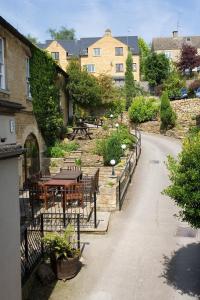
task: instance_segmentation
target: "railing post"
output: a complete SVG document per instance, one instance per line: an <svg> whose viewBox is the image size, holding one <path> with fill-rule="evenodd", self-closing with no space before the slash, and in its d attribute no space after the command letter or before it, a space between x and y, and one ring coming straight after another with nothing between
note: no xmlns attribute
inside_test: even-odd
<svg viewBox="0 0 200 300"><path fill-rule="evenodd" d="M28 251L29 253L28 248L28 234L27 229L26 227L24 231L24 235L25 249L25 258L28 263L29 258L28 260Z"/></svg>
<svg viewBox="0 0 200 300"><path fill-rule="evenodd" d="M77 214L77 246L79 250L80 248L80 214Z"/></svg>
<svg viewBox="0 0 200 300"><path fill-rule="evenodd" d="M44 235L44 217L43 213L41 213L40 218L40 227L41 241L41 250L43 256L44 250L42 239Z"/></svg>
<svg viewBox="0 0 200 300"><path fill-rule="evenodd" d="M129 163L128 167L129 169L129 184L131 181L131 163L129 158L129 162L127 163Z"/></svg>
<svg viewBox="0 0 200 300"><path fill-rule="evenodd" d="M97 212L96 209L97 211L96 202L96 189L94 192L94 228L97 228Z"/></svg>
<svg viewBox="0 0 200 300"><path fill-rule="evenodd" d="M119 191L118 189L119 195L119 210L121 210L121 183L119 178L119 188L118 186Z"/></svg>
<svg viewBox="0 0 200 300"><path fill-rule="evenodd" d="M66 225L66 213L65 204L65 200L64 191L63 194L62 200L64 201L62 201L63 205L62 204L63 208L63 224L65 229Z"/></svg>

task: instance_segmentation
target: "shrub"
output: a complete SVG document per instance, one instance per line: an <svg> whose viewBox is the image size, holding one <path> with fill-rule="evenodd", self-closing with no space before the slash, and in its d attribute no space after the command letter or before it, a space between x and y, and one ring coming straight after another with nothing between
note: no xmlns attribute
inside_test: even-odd
<svg viewBox="0 0 200 300"><path fill-rule="evenodd" d="M167 164L170 174L171 185L163 191L164 193L174 199L176 203L181 209L180 215L183 220L189 222L193 227L200 228L200 180L199 182L200 174L200 132L193 134L186 138L184 142L182 151L179 155L178 160L176 160L172 157L168 157L168 164Z"/></svg>
<svg viewBox="0 0 200 300"><path fill-rule="evenodd" d="M120 158L122 155L121 142L118 136L116 135L111 135L106 141L104 149L103 148L103 153L104 165L110 165L110 162L113 158L116 162L116 164L119 163L120 159Z"/></svg>
<svg viewBox="0 0 200 300"><path fill-rule="evenodd" d="M171 106L170 101L168 97L168 96L167 92L164 92L161 98L160 116L161 120L161 130L166 130L175 126L176 116L176 115Z"/></svg>
<svg viewBox="0 0 200 300"><path fill-rule="evenodd" d="M132 148L136 141L135 137L131 134L130 133L128 127L125 125L120 125L118 131L114 133L113 134L113 135L117 135L118 139L119 138L121 145L124 144L125 144L130 148Z"/></svg>
<svg viewBox="0 0 200 300"><path fill-rule="evenodd" d="M153 98L145 98L141 96L140 97L136 97L133 101L130 108L129 109L129 119L135 123L141 123L147 121L149 121L155 119L158 113L159 109L159 103L157 99Z"/></svg>
<svg viewBox="0 0 200 300"><path fill-rule="evenodd" d="M180 77L179 73L174 70L174 71L171 72L170 75L167 80L166 79L163 85L163 90L168 92L168 97L179 97L181 94L181 88L185 87L186 85L186 84L185 80Z"/></svg>
<svg viewBox="0 0 200 300"><path fill-rule="evenodd" d="M70 152L75 151L79 148L79 144L73 141L74 142L64 143L58 143L58 142L52 147L48 147L45 153L47 157L57 158L65 156L66 152Z"/></svg>
<svg viewBox="0 0 200 300"><path fill-rule="evenodd" d="M190 84L188 88L188 92L190 97L194 97L195 96L195 92L200 86L200 80L196 80L194 81Z"/></svg>

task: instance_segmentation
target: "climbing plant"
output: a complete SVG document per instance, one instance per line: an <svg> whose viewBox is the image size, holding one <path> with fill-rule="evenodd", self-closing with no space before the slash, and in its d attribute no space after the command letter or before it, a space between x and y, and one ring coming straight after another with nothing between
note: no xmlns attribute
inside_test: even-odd
<svg viewBox="0 0 200 300"><path fill-rule="evenodd" d="M30 60L30 79L31 93L33 100L33 110L39 127L41 131L45 141L48 146L54 145L54 144L59 137L63 126L63 119L62 114L60 109L59 96L59 90L58 86L56 82L58 76L57 74L56 65L52 58L48 54L41 50L34 47L32 50L32 56Z"/></svg>

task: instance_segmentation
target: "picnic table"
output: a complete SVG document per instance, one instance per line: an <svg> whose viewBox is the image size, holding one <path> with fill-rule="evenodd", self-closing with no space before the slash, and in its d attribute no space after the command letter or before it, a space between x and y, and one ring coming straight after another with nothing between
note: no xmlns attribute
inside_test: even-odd
<svg viewBox="0 0 200 300"><path fill-rule="evenodd" d="M70 136L70 140L74 140L75 137L79 134L80 134L91 139L91 135L93 134L89 132L89 128L86 126L82 126L78 127L73 127L73 131L71 135Z"/></svg>

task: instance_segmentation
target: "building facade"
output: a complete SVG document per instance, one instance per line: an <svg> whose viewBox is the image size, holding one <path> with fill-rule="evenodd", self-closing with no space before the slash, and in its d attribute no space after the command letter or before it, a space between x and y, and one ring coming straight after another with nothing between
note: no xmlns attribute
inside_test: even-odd
<svg viewBox="0 0 200 300"><path fill-rule="evenodd" d="M128 51L131 51L133 59L133 74L136 81L140 81L140 60L138 42L138 38L135 36L129 36L113 37L111 32L108 28L105 33L103 37L86 38L82 38L79 40L74 41L64 40L59 40L57 41L53 40L48 41L44 44L40 44L39 47L46 49L63 69L66 70L70 60L73 57L79 57L82 68L88 69L86 70L95 76L99 76L101 74L105 74L111 76L116 83L116 84L123 85L125 76L126 66L126 62Z"/></svg>
<svg viewBox="0 0 200 300"><path fill-rule="evenodd" d="M29 80L30 76L29 61L31 57L31 50L33 46L30 42L5 20L1 16L0 21L0 90L0 99L9 103L10 102L15 101L24 108L16 115L15 122L12 129L16 131L16 142L20 144L27 149L26 154L19 159L19 175L20 187L23 183L30 175L39 171L42 165L43 153L46 147L35 117L33 111L32 99L30 91L30 85ZM63 121L65 125L68 123L69 113L71 110L64 87L60 89L60 103L63 113L64 119ZM58 67L58 75L61 79L63 81L67 80L67 74L62 69Z"/></svg>
<svg viewBox="0 0 200 300"><path fill-rule="evenodd" d="M197 48L198 53L200 54L200 36L188 36L182 37L184 36L179 36L178 31L173 31L172 36L173 37L161 37L153 38L152 43L152 50L157 53L163 53L172 61L177 63L180 58L181 50L183 44L188 44Z"/></svg>

